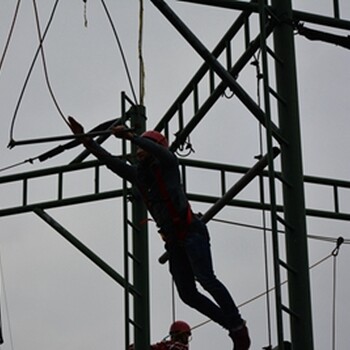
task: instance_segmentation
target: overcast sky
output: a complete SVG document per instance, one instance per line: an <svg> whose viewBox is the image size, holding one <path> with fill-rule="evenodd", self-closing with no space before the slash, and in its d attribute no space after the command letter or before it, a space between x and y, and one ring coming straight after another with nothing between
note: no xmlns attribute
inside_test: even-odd
<svg viewBox="0 0 350 350"><path fill-rule="evenodd" d="M122 288L96 267L33 213L1 218L0 248L1 258L1 304L5 343L0 348L5 350L70 349L99 350L122 349L124 345L124 294ZM66 1L60 0L44 44L47 64L51 84L60 107L65 115L73 115L89 129L109 119L121 116L121 91L132 95L119 50L100 1L88 0L85 10L83 1ZM349 125L349 50L295 36L304 170L305 174L348 181L350 177L348 154L350 144ZM143 53L146 73L145 103L149 128L153 128L202 63L201 59L149 0L145 0ZM10 129L18 99L38 44L32 1L22 1L13 35L0 72L0 169L35 157L60 143L17 146L9 151ZM189 158L246 166L252 166L260 152L259 125L237 98L222 97L190 137L195 151ZM210 227L216 274L229 288L238 305L266 291L264 266L265 262L263 234L261 230L211 221ZM119 272L123 272L122 220L121 201L117 199L47 211L55 219ZM12 135L17 140L68 134L69 130L52 102L44 77L40 56L35 65L18 111ZM151 339L153 343L165 337L172 319L172 286L167 267L158 264L157 259L164 250L154 226L150 224ZM333 282L333 263L331 257L310 272L311 276L315 349L328 350L332 348ZM211 51L238 15L239 11L219 9L167 0L167 2ZM139 88L138 34L139 18L139 2L135 0L108 0L107 4L121 41L137 95ZM336 337L337 349L346 349L350 343L348 298L350 291L348 268L350 262L349 245L343 245L337 258ZM250 328L254 350L269 345L266 298L261 298L240 309ZM230 340L220 327L210 322L194 330L191 350L231 347ZM350 239L349 223L332 220L308 219L308 233L316 236ZM188 187L191 192L217 195L220 190L219 177L212 172L203 173L198 171L188 173ZM66 164L81 151L81 146L43 163L37 161L0 172L0 176ZM92 191L93 173L84 171L67 177L63 194L86 194ZM232 208L221 211L218 218L244 224L263 225L261 212ZM0 0L0 53L4 50L17 0ZM46 180L38 179L29 185L30 201L51 200L56 192L56 180L52 177ZM332 210L332 192L312 186L306 189L306 203L309 207ZM293 1L294 9L332 16L332 0ZM12 184L0 187L1 209L21 204L21 186ZM329 255L335 243L309 239L310 265ZM207 319L181 303L175 296L176 318L186 320L194 327ZM256 68L248 64L238 81L257 102ZM55 0L37 0L42 29L46 25ZM120 188L121 181L107 171L102 171L103 189ZM257 200L258 194L255 181L240 195L240 199ZM341 210L350 214L350 190L340 192ZM341 18L350 19L350 5L347 0L340 0ZM111 152L121 153L120 142L114 139L105 144ZM272 344L277 345L272 296ZM236 56L242 52L242 36L234 42ZM268 251L270 287L273 283L271 264L272 254L270 245ZM192 202L194 210L204 212L209 206ZM345 31L335 30L338 35L350 35ZM238 177L228 178L233 184Z"/></svg>

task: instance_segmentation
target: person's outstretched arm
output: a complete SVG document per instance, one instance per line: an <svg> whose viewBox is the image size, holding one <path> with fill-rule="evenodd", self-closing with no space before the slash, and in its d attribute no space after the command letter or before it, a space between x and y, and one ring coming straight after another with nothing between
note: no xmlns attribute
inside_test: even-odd
<svg viewBox="0 0 350 350"><path fill-rule="evenodd" d="M136 178L136 171L133 166L129 165L118 157L114 156L89 137L82 137L81 140L82 144L97 158L111 170L119 176L133 183L135 182ZM84 130L83 126L72 117L68 117L69 124L71 129L74 134L84 134Z"/></svg>

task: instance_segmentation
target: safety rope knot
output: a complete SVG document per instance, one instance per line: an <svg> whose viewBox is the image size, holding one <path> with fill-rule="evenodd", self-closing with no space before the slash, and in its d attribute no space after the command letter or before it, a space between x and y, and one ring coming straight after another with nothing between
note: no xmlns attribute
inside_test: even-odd
<svg viewBox="0 0 350 350"><path fill-rule="evenodd" d="M11 138L7 146L7 148L11 149L15 147L16 143L16 141L12 138Z"/></svg>
<svg viewBox="0 0 350 350"><path fill-rule="evenodd" d="M340 236L341 237L338 237L336 244L336 246L332 252L332 254L334 257L338 255L339 253L340 247L344 242L344 238Z"/></svg>

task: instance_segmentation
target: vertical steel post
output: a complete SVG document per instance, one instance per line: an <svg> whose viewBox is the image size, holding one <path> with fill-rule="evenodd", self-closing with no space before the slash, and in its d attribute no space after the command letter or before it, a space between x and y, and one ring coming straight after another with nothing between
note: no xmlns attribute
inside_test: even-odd
<svg viewBox="0 0 350 350"><path fill-rule="evenodd" d="M287 262L291 269L288 273L290 310L298 316L291 318L291 336L294 350L313 350L313 339L311 305L307 240L305 204L304 193L300 127L295 56L293 29L291 25L292 13L292 7L291 0L272 0L272 6L275 13L281 21L276 27L274 33L275 55L280 58L283 63L276 62L276 70L277 90L282 99L278 104L279 124L282 136L288 142L281 145L282 174L285 180L283 191L285 214L285 219L287 223L286 232L286 240Z"/></svg>
<svg viewBox="0 0 350 350"><path fill-rule="evenodd" d="M135 350L142 350L150 348L150 313L149 290L149 266L148 227L146 219L147 217L147 212L142 199L133 198L132 209L133 235L132 233L133 259L133 267L134 287L141 294L134 297L134 330ZM130 111L131 119L131 126L141 132L145 130L146 125L145 108L142 106L133 106ZM132 144L132 154L136 155L136 147Z"/></svg>

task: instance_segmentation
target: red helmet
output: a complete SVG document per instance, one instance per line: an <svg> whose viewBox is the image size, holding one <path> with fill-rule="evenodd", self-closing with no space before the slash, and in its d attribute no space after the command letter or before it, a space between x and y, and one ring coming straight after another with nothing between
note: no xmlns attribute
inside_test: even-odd
<svg viewBox="0 0 350 350"><path fill-rule="evenodd" d="M153 130L148 130L150 131L146 131L140 135L143 137L150 139L155 142L163 146L164 147L168 148L168 141L166 137L157 131Z"/></svg>
<svg viewBox="0 0 350 350"><path fill-rule="evenodd" d="M191 335L191 330L190 325L183 321L175 321L170 327L169 334L172 335L179 333L186 333L189 335Z"/></svg>

